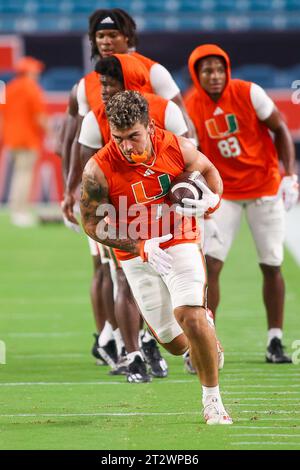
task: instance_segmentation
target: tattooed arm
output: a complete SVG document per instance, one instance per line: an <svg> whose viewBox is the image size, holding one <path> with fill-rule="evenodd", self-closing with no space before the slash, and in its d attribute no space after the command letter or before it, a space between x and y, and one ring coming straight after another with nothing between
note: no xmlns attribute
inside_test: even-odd
<svg viewBox="0 0 300 470"><path fill-rule="evenodd" d="M110 204L108 192L108 185L104 174L96 163L91 158L85 167L82 178L81 197L80 205L83 228L88 235L96 241L108 246L130 252L139 255L140 241L136 240L120 238L118 233L116 233L115 228L110 226L109 223L105 222L105 218L109 214L108 205Z"/></svg>

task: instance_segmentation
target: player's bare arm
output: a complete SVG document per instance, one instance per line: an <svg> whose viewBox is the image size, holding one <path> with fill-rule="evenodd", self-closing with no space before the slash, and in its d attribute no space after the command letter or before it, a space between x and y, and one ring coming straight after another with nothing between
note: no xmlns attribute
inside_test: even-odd
<svg viewBox="0 0 300 470"><path fill-rule="evenodd" d="M135 254L139 254L140 244L140 240L124 239L118 238L118 233L116 236L110 237L109 232L109 224L105 222L106 212L102 215L97 215L101 210L97 211L99 207L104 204L109 204L108 185L105 177L102 171L94 161L90 160L85 167L82 178L81 197L80 205L82 222L84 230L93 239L105 245L127 251Z"/></svg>
<svg viewBox="0 0 300 470"><path fill-rule="evenodd" d="M76 95L77 89L77 84L75 84L70 93L67 112L66 113L64 126L65 128L64 133L62 137L61 147L61 151L63 170L64 178L66 183L68 177L70 162L70 155L72 143L74 139L77 127L77 118L78 108Z"/></svg>
<svg viewBox="0 0 300 470"><path fill-rule="evenodd" d="M62 148L62 161L65 184L64 199L61 205L64 216L72 223L78 225L78 222L74 214L75 196L75 192L80 182L83 169L80 159L78 139L78 134L81 124L80 117L78 114L77 89L77 83L73 88L70 94L69 101L68 111L66 119L66 130Z"/></svg>
<svg viewBox="0 0 300 470"><path fill-rule="evenodd" d="M194 171L198 170L206 180L207 185L211 191L221 196L223 191L223 185L222 180L218 171L216 168L204 154L199 151L194 147L189 140L178 136L178 139L183 157L185 162L185 169L188 171Z"/></svg>
<svg viewBox="0 0 300 470"><path fill-rule="evenodd" d="M286 175L293 175L295 172L295 148L290 132L279 111L275 106L274 109L270 116L265 120L263 121L268 128L273 132L275 137L275 141L274 141L279 158L283 163L285 169Z"/></svg>

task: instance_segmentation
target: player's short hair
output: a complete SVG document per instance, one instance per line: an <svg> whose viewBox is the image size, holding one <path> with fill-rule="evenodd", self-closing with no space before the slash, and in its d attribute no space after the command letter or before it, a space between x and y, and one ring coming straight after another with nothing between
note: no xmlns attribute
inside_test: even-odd
<svg viewBox="0 0 300 470"><path fill-rule="evenodd" d="M120 62L117 57L111 56L107 57L106 57L99 59L95 66L95 71L101 75L105 76L109 76L111 78L115 79L123 85L123 88L125 88L124 82L124 78L122 68Z"/></svg>
<svg viewBox="0 0 300 470"><path fill-rule="evenodd" d="M116 8L111 9L99 9L93 12L93 13L89 18L89 37L91 44L91 57L93 58L99 54L98 50L96 45L95 36L96 31L100 29L99 25L105 18L109 17L113 22L115 26L111 29L116 29L121 32L124 36L128 37L128 48L135 48L137 44L136 24L132 17L126 12L122 9Z"/></svg>
<svg viewBox="0 0 300 470"><path fill-rule="evenodd" d="M149 108L148 103L144 97L139 92L130 90L125 90L127 91L120 92L114 95L108 102L106 106L106 114L110 124L117 129L122 130L128 129L134 126L138 121L146 127L149 122Z"/></svg>

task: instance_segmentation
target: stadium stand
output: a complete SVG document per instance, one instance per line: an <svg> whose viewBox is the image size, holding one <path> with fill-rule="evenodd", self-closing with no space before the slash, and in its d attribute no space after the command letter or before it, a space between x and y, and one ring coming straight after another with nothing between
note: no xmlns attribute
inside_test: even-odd
<svg viewBox="0 0 300 470"><path fill-rule="evenodd" d="M96 8L117 7L124 8L135 17L140 30L179 30L201 29L209 31L214 30L263 30L267 29L285 30L296 29L300 27L300 0L242 0L238 2L231 0L136 0L129 1L121 0L100 1L82 0L39 0L0 0L0 32L55 31L84 31L86 27L86 16Z"/></svg>

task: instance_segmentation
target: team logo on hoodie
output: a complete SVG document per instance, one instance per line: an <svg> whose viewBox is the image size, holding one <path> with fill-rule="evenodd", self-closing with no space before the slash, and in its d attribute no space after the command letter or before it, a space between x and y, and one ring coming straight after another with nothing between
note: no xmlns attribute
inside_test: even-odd
<svg viewBox="0 0 300 470"><path fill-rule="evenodd" d="M209 135L211 139L216 139L225 138L231 135L239 132L239 128L237 119L234 114L228 114L224 115L220 114L204 122Z"/></svg>

